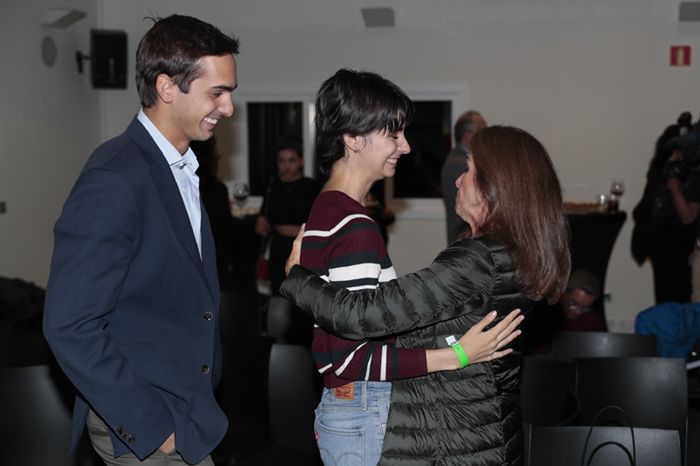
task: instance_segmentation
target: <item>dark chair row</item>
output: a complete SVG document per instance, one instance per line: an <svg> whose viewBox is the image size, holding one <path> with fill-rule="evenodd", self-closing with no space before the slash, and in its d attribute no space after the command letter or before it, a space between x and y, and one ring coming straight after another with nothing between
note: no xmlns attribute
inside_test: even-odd
<svg viewBox="0 0 700 466"><path fill-rule="evenodd" d="M529 452L527 455L526 466L553 466L576 465L616 466L678 466L682 464L678 432L674 430L604 426L527 426L525 430L525 450Z"/></svg>
<svg viewBox="0 0 700 466"><path fill-rule="evenodd" d="M314 434L314 411L320 396L318 377L308 346L297 344L298 337L296 313L302 314L281 297L270 297L264 313L258 297L237 293L222 293L221 320L224 354L224 371L222 383L217 392L221 404L229 419L229 432L215 452L214 459L218 464L234 464L238 466L270 464L310 466L321 465Z"/></svg>
<svg viewBox="0 0 700 466"><path fill-rule="evenodd" d="M2 438L2 465L43 466L95 466L103 464L92 448L85 436L74 453L69 453L72 409L74 389L65 376L54 362L34 365L10 367L5 366L0 368L0 399L4 401L0 406L0 438Z"/></svg>
<svg viewBox="0 0 700 466"><path fill-rule="evenodd" d="M688 402L687 389L687 376L684 361L680 359L651 357L591 358L579 358L572 361L564 361L539 357L524 357L521 373L521 398L523 421L534 426L591 425L599 412L608 405L618 406L625 413L634 427L665 429L678 432L681 456L685 462ZM613 410L599 420L602 424L625 425L626 419Z"/></svg>
<svg viewBox="0 0 700 466"><path fill-rule="evenodd" d="M650 357L657 356L656 345L656 337L652 335L641 335L621 333L601 332L560 332L554 339L551 351L548 356L553 359L564 360L571 360L575 358L598 357L632 357L646 356Z"/></svg>

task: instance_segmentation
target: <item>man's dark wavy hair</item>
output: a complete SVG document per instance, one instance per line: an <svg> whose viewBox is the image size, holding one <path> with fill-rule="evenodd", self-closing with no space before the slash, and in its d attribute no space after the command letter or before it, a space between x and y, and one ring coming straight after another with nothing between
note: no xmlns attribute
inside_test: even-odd
<svg viewBox="0 0 700 466"><path fill-rule="evenodd" d="M187 94L192 81L202 75L203 71L199 61L204 56L221 56L238 53L239 42L237 38L228 36L212 25L192 17L175 14L159 20L148 30L138 45L136 56L136 84L141 103L144 108L152 107L157 101L157 92L155 86L157 77L161 74L165 74L172 78L182 92Z"/></svg>

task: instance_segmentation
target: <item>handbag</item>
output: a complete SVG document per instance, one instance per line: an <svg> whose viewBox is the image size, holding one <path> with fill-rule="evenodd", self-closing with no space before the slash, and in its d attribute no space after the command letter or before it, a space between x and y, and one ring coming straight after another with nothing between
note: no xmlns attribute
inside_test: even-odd
<svg viewBox="0 0 700 466"><path fill-rule="evenodd" d="M615 446L623 450L629 461L630 466L636 466L636 447L633 426L624 410L617 406L611 405L603 408L596 414L588 431L583 448L581 460L581 466L591 466L594 456L600 452L604 448L610 446ZM630 430L632 451L631 453L626 446L619 442L610 440L602 442L593 448L586 462L586 454L593 429L597 426L598 420L604 412L614 410L619 412L625 420Z"/></svg>

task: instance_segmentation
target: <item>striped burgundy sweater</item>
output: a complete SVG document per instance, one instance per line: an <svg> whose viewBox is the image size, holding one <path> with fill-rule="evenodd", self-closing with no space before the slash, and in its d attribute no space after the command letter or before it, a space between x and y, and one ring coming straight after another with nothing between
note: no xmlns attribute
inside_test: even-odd
<svg viewBox="0 0 700 466"><path fill-rule="evenodd" d="M313 205L307 222L302 245L301 264L326 280L351 290L372 289L395 278L396 274L377 225L368 216L365 207L340 191L325 191L318 196ZM315 325L312 351L317 368L324 376L324 385L330 388L338 387L353 381L386 381L419 376L427 374L425 350L397 348L394 339L369 339L360 341L341 339Z"/></svg>

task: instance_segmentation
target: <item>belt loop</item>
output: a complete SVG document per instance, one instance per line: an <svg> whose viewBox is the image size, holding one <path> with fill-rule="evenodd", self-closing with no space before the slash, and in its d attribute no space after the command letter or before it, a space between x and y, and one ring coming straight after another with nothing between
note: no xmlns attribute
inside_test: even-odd
<svg viewBox="0 0 700 466"><path fill-rule="evenodd" d="M365 381L359 383L360 387L361 385L362 393L362 409L367 411L368 407L368 388L369 382Z"/></svg>

